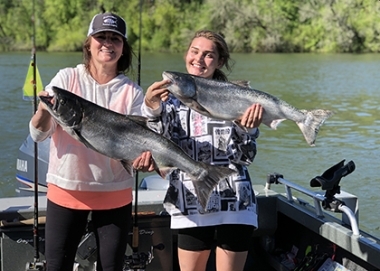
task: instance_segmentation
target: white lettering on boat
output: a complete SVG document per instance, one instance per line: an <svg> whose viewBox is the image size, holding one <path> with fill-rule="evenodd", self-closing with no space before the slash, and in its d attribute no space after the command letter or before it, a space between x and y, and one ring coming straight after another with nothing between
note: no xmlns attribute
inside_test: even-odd
<svg viewBox="0 0 380 271"><path fill-rule="evenodd" d="M34 242L33 239L25 239L19 238L21 239L17 239L16 243L21 244L29 244ZM45 239L41 237L39 237L39 241L41 242L45 241Z"/></svg>
<svg viewBox="0 0 380 271"><path fill-rule="evenodd" d="M150 235L150 236L154 235L154 230L152 230L140 229L139 231L139 235ZM133 235L133 232L129 232L129 235Z"/></svg>
<svg viewBox="0 0 380 271"><path fill-rule="evenodd" d="M25 160L17 159L17 170L25 172L27 172L27 160Z"/></svg>

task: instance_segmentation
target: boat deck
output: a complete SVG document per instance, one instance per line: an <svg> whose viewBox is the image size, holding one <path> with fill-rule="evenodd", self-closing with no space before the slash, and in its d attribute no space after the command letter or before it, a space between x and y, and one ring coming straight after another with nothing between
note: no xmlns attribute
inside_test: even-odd
<svg viewBox="0 0 380 271"><path fill-rule="evenodd" d="M306 259L308 251L313 251L315 257L324 255L335 260L335 262L353 270L380 270L380 248L378 239L361 232L358 236L354 235L350 227L339 219L327 213L319 214L314 206L296 198L292 200L261 185L253 185L257 196L259 212L259 226L252 236L252 243L246 263L246 270L261 270L265 271L278 270L292 271L292 264L297 264ZM153 190L145 191L138 194L139 204L138 216L139 226L139 251L148 253L152 246L163 246L163 250L153 249L154 259L147 265L146 270L166 271L179 270L176 253L176 232L170 229L170 217L163 211L162 202L165 191ZM22 270L25 266L25 262L33 260L34 254L32 229L33 225L34 203L33 197L0 198L1 242L1 271ZM44 217L46 213L46 197L41 195L38 199L40 222L39 231L40 243L40 257L44 260ZM77 261L85 266L92 257L79 257ZM212 256L207 271L215 270ZM132 254L131 247L126 253ZM322 258L318 261L326 260ZM292 259L293 263L288 260Z"/></svg>

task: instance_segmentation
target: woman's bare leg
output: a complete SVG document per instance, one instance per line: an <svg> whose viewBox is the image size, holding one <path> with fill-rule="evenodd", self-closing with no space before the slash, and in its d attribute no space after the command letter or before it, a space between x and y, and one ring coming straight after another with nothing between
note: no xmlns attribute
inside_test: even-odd
<svg viewBox="0 0 380 271"><path fill-rule="evenodd" d="M180 249L178 249L178 254L180 269L182 271L205 271L206 269L207 262L210 254L210 250L198 251L192 251Z"/></svg>

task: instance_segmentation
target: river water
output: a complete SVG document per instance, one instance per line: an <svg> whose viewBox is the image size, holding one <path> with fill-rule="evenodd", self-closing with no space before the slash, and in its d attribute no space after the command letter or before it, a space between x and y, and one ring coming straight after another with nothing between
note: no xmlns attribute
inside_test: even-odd
<svg viewBox="0 0 380 271"><path fill-rule="evenodd" d="M267 174L275 172L283 174L286 179L308 187L311 178L322 174L326 169L344 159L355 162L357 170L340 181L341 189L358 196L360 210L359 215L360 227L370 233L380 236L380 209L378 205L380 198L379 169L380 123L379 117L380 79L378 73L380 65L380 55L361 55L339 54L324 55L302 54L232 54L235 61L233 72L228 76L232 80L249 80L252 87L270 93L300 109L314 109L318 108L332 110L336 113L324 123L319 132L315 147L308 146L296 124L290 121L283 121L276 131L262 125L260 137L258 141L258 153L250 169L254 184L265 184ZM0 197L16 196L15 190L17 186L15 178L17 150L28 134L28 125L33 109L32 103L22 100L22 89L31 55L27 52L22 53L0 53L0 128L0 173ZM141 84L145 90L152 82L162 79L161 75L163 70L184 71L182 54L154 54L142 53ZM81 61L81 53L41 53L37 53L37 64L44 84L47 84L60 68L74 66ZM137 68L136 64L133 77L137 82ZM275 187L274 190L283 191L283 187Z"/></svg>

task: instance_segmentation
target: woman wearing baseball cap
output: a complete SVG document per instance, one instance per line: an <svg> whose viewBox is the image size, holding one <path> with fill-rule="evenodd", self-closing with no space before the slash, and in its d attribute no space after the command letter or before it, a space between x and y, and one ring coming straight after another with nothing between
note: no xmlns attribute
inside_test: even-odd
<svg viewBox="0 0 380 271"><path fill-rule="evenodd" d="M90 213L97 249L97 270L112 271L122 271L124 254L126 250L128 233L130 228L132 200L132 191L133 177L125 170L120 162L95 152L73 138L53 119L43 103L40 103L37 111L30 121L30 134L37 143L51 137L49 168L47 175L48 190L47 195L48 200L47 205L45 236L45 254L48 271L72 271L77 248L85 231ZM133 51L127 40L127 27L125 21L119 16L113 13L102 13L93 17L83 47L83 63L73 68L65 68L59 71L51 81L39 95L53 95L52 86L63 88L99 105L122 114L141 115L140 108L143 101L143 93L140 87L124 74L131 68ZM141 170L148 170L150 165L133 165Z"/></svg>

